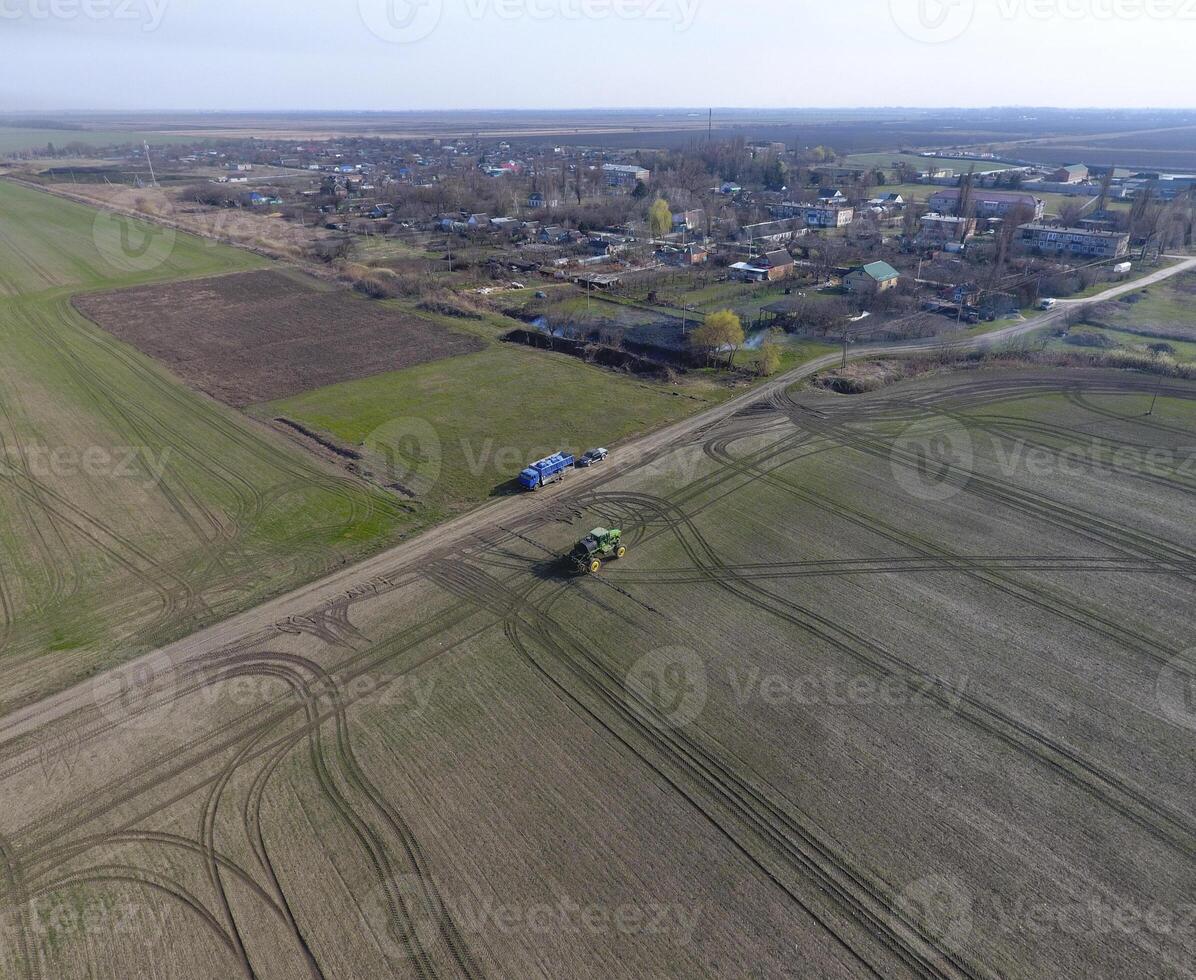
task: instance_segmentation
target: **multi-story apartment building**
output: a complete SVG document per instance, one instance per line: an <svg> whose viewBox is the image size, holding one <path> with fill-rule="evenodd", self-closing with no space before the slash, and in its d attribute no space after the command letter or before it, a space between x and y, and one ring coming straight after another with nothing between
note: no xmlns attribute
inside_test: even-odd
<svg viewBox="0 0 1196 980"><path fill-rule="evenodd" d="M1012 212L1021 212L1032 221L1040 221L1045 213L1045 202L1028 192L998 191L974 187L972 194L972 204L973 216L979 219L1004 218ZM958 188L946 188L930 196L928 204L932 211L945 214L957 214L962 190Z"/></svg>
<svg viewBox="0 0 1196 980"><path fill-rule="evenodd" d="M1023 248L1047 253L1096 258L1118 258L1129 252L1129 234L1085 228L1065 227L1036 223L1030 223L1019 226L1018 244Z"/></svg>

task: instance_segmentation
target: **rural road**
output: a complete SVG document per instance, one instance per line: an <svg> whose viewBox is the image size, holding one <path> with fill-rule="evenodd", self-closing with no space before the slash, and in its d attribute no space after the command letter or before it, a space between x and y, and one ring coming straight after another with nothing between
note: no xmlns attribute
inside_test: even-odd
<svg viewBox="0 0 1196 980"><path fill-rule="evenodd" d="M296 616L303 616L352 590L458 548L477 533L508 522L555 499L562 489L493 501L378 554L202 630L109 672L145 668L153 677L185 661L219 649ZM601 468L576 471L562 490L570 493L609 476L630 471L655 454L761 400L841 361L838 352L819 357L707 410L622 445ZM984 349L1060 321L1076 305L1106 301L1196 268L1196 258L1167 256L1180 261L1167 268L1082 300L1062 301L1055 311L946 346L954 350ZM0 720L0 743L90 702L96 677L40 702L23 708ZM944 347L939 339L903 344L866 345L853 348L848 357L854 360L880 355L910 354Z"/></svg>

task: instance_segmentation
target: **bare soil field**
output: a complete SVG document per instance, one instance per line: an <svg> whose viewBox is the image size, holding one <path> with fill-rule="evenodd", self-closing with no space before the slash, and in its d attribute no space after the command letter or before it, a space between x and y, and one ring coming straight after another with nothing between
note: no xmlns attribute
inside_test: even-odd
<svg viewBox="0 0 1196 980"><path fill-rule="evenodd" d="M293 277L268 270L221 277L76 296L75 308L102 328L164 364L186 382L228 404L239 407L474 351L485 345L479 339L367 300L343 290L315 290Z"/></svg>
<svg viewBox="0 0 1196 980"><path fill-rule="evenodd" d="M774 395L620 472L554 490L474 535L403 553L176 644L121 672L0 721L0 975L30 978L683 977L1107 978L1196 976L1196 711L1191 603L1196 561L1192 455L1196 384L1116 372L1030 369L935 376L852 398L804 388ZM588 578L567 574L557 557L596 524L623 528L630 554Z"/></svg>

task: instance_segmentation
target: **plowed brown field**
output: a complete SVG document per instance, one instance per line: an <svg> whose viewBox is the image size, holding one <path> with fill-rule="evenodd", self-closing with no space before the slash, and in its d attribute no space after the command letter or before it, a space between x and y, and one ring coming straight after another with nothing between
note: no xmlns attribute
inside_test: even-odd
<svg viewBox="0 0 1196 980"><path fill-rule="evenodd" d="M74 306L105 330L166 365L186 382L236 407L290 396L308 390L479 350L483 341L341 290L317 290L297 278L268 270L206 279L77 296Z"/></svg>

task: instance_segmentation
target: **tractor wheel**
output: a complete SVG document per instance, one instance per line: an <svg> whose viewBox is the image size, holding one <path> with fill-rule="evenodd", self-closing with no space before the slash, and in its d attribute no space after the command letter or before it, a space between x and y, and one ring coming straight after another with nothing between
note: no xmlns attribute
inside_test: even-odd
<svg viewBox="0 0 1196 980"><path fill-rule="evenodd" d="M615 554L616 558L622 559L627 553L627 547L620 545L616 550Z"/></svg>
<svg viewBox="0 0 1196 980"><path fill-rule="evenodd" d="M602 566L602 562L598 559L593 559L589 565L589 573L594 574L598 573Z"/></svg>

